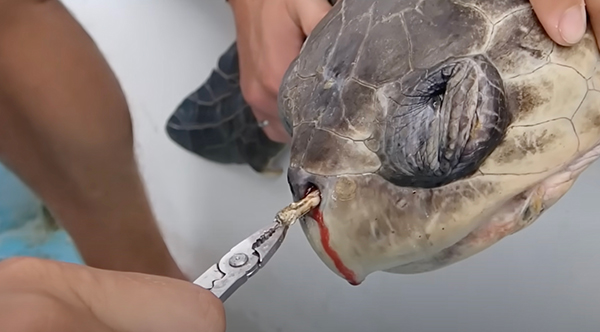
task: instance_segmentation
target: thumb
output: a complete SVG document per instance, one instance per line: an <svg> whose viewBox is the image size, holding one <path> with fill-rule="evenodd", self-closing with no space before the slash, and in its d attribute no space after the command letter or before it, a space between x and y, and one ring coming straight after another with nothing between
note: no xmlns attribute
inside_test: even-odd
<svg viewBox="0 0 600 332"><path fill-rule="evenodd" d="M69 281L70 287L76 294L78 299L93 312L98 319L115 331L150 332L165 332L169 331L188 332L225 332L225 317L222 302L207 290L186 281L157 276L143 274L111 271L62 265L65 270L74 269L81 269L76 273L67 273L65 279Z"/></svg>
<svg viewBox="0 0 600 332"><path fill-rule="evenodd" d="M322 20L332 7L327 0L292 0L288 8L290 14L296 25L300 27L305 35L308 36L319 22Z"/></svg>
<svg viewBox="0 0 600 332"><path fill-rule="evenodd" d="M575 44L581 40L586 30L587 26L586 10L584 0L530 0L532 6L539 20L550 37L557 43L564 46L569 46Z"/></svg>

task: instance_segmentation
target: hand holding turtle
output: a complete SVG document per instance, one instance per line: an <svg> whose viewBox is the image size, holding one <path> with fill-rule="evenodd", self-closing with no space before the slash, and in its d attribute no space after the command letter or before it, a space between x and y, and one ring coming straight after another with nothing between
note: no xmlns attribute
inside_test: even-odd
<svg viewBox="0 0 600 332"><path fill-rule="evenodd" d="M590 18L590 22L597 39L600 34L600 0L530 0L531 3L540 21L551 38L560 45L569 46L579 42L585 33L587 24L586 11Z"/></svg>
<svg viewBox="0 0 600 332"><path fill-rule="evenodd" d="M272 140L279 142L289 142L289 136L283 127L278 114L277 103L277 96L280 83L285 72L292 61L298 54L306 37L329 10L332 6L325 0L257 0L253 1L229 0L236 21L237 43L240 58L241 88L245 99L251 107L258 122L268 121L269 125L264 128L265 134Z"/></svg>

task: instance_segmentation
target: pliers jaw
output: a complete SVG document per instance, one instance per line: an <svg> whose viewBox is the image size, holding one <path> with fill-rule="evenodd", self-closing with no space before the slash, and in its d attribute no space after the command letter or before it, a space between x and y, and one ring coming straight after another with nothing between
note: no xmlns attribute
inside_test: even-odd
<svg viewBox="0 0 600 332"><path fill-rule="evenodd" d="M210 291L224 302L242 285L261 268L265 265L279 248L285 237L288 227L278 222L274 222L273 224L254 233L234 247L207 271L194 281L194 283Z"/></svg>

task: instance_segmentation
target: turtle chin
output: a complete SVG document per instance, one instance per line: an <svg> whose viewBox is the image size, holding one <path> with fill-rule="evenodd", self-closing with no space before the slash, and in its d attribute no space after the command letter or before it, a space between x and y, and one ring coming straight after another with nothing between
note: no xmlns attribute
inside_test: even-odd
<svg viewBox="0 0 600 332"><path fill-rule="evenodd" d="M310 245L322 262L333 272L340 277L344 279L350 284L356 286L362 283L368 274L364 270L360 264L352 264L352 260L350 256L346 255L336 244L331 242L331 233L320 211L315 211L309 215L304 217L301 221L301 225Z"/></svg>

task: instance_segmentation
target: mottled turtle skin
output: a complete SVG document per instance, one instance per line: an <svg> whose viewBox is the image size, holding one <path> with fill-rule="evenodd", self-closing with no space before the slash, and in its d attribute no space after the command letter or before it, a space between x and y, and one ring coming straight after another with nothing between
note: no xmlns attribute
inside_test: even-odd
<svg viewBox="0 0 600 332"><path fill-rule="evenodd" d="M300 222L312 247L330 269L353 284L360 284L368 275L377 271L406 274L427 272L450 265L484 250L503 238L528 226L565 194L580 174L600 155L600 73L597 68L599 56L591 29L577 46L569 48L559 47L545 34L527 0L344 0L337 3L311 34L284 77L279 98L282 117L293 138L288 178L294 197L299 200L314 185L321 191L322 199L318 210Z"/></svg>

